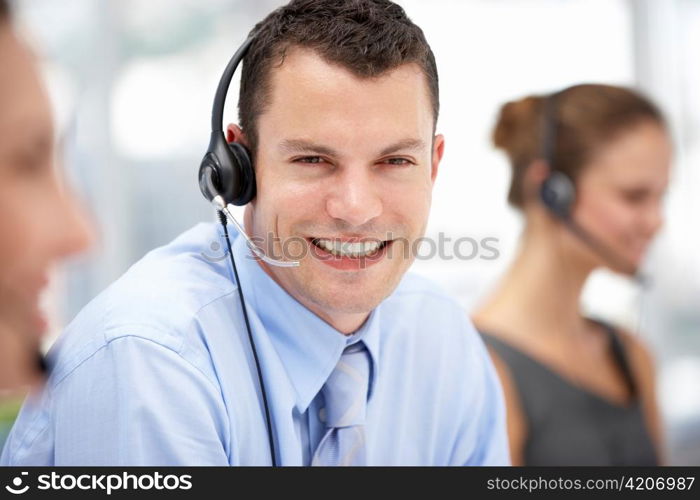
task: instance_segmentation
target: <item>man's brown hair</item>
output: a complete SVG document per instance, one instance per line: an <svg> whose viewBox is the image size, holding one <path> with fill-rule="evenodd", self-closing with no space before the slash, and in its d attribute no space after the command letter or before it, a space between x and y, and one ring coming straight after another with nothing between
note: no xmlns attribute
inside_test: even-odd
<svg viewBox="0 0 700 500"><path fill-rule="evenodd" d="M368 78L375 77L406 63L416 63L425 74L432 104L433 118L437 120L439 107L438 76L434 56L420 28L411 21L400 6L388 0L293 0L271 13L251 30L254 39L243 61L239 99L239 120L251 150L255 154L258 142L256 123L258 116L263 113L270 96L270 69L284 61L286 51L292 47L300 47L312 49L328 62L340 65L359 77Z"/></svg>

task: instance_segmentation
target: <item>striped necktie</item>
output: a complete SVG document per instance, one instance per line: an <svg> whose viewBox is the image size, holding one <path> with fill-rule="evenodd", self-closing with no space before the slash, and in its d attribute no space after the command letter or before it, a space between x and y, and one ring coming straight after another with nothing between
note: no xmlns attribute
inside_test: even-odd
<svg viewBox="0 0 700 500"><path fill-rule="evenodd" d="M334 370L329 377L322 389L325 406L320 412L321 419L325 421L327 431L316 449L312 461L312 466L333 466L366 465L366 451L364 423L365 419L370 366L369 353L362 342L358 342L346 348Z"/></svg>

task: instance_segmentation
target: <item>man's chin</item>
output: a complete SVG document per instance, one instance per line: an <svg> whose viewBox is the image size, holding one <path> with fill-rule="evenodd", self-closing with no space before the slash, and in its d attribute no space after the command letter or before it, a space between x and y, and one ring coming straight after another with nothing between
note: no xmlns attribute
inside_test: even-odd
<svg viewBox="0 0 700 500"><path fill-rule="evenodd" d="M303 293L307 299L323 310L340 314L352 314L369 313L381 303L385 298L391 294L396 286L385 278L377 278L366 281L362 277L352 280L345 276L345 280L325 280L309 283L303 287Z"/></svg>
<svg viewBox="0 0 700 500"><path fill-rule="evenodd" d="M339 266L329 265L333 258L320 252L312 253L301 260L301 266L297 268L274 268L274 266L263 266L276 282L305 307L333 325L333 317L368 314L393 292L410 265L408 260L397 261L397 255L385 254L379 259L365 266L344 264Z"/></svg>
<svg viewBox="0 0 700 500"><path fill-rule="evenodd" d="M320 302L323 302L326 310L339 314L368 314L380 304L382 300L371 300L371 301L360 299L353 300L353 298L340 301L332 300L323 300L323 297Z"/></svg>

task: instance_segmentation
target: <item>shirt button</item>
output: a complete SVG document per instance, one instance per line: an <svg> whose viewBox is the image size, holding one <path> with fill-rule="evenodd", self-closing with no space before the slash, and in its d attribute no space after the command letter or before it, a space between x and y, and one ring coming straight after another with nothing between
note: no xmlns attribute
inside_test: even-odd
<svg viewBox="0 0 700 500"><path fill-rule="evenodd" d="M325 423L326 421L326 411L325 406L324 408L320 408L319 413L318 415L321 422Z"/></svg>

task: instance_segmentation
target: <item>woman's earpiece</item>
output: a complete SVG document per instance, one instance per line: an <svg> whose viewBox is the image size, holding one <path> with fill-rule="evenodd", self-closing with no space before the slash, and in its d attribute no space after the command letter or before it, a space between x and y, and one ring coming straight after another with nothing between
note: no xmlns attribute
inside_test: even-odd
<svg viewBox="0 0 700 500"><path fill-rule="evenodd" d="M545 178L540 187L540 198L545 207L555 216L562 219L569 219L571 216L572 208L575 202L576 193L574 183L570 176L560 171L551 171L549 175Z"/></svg>

